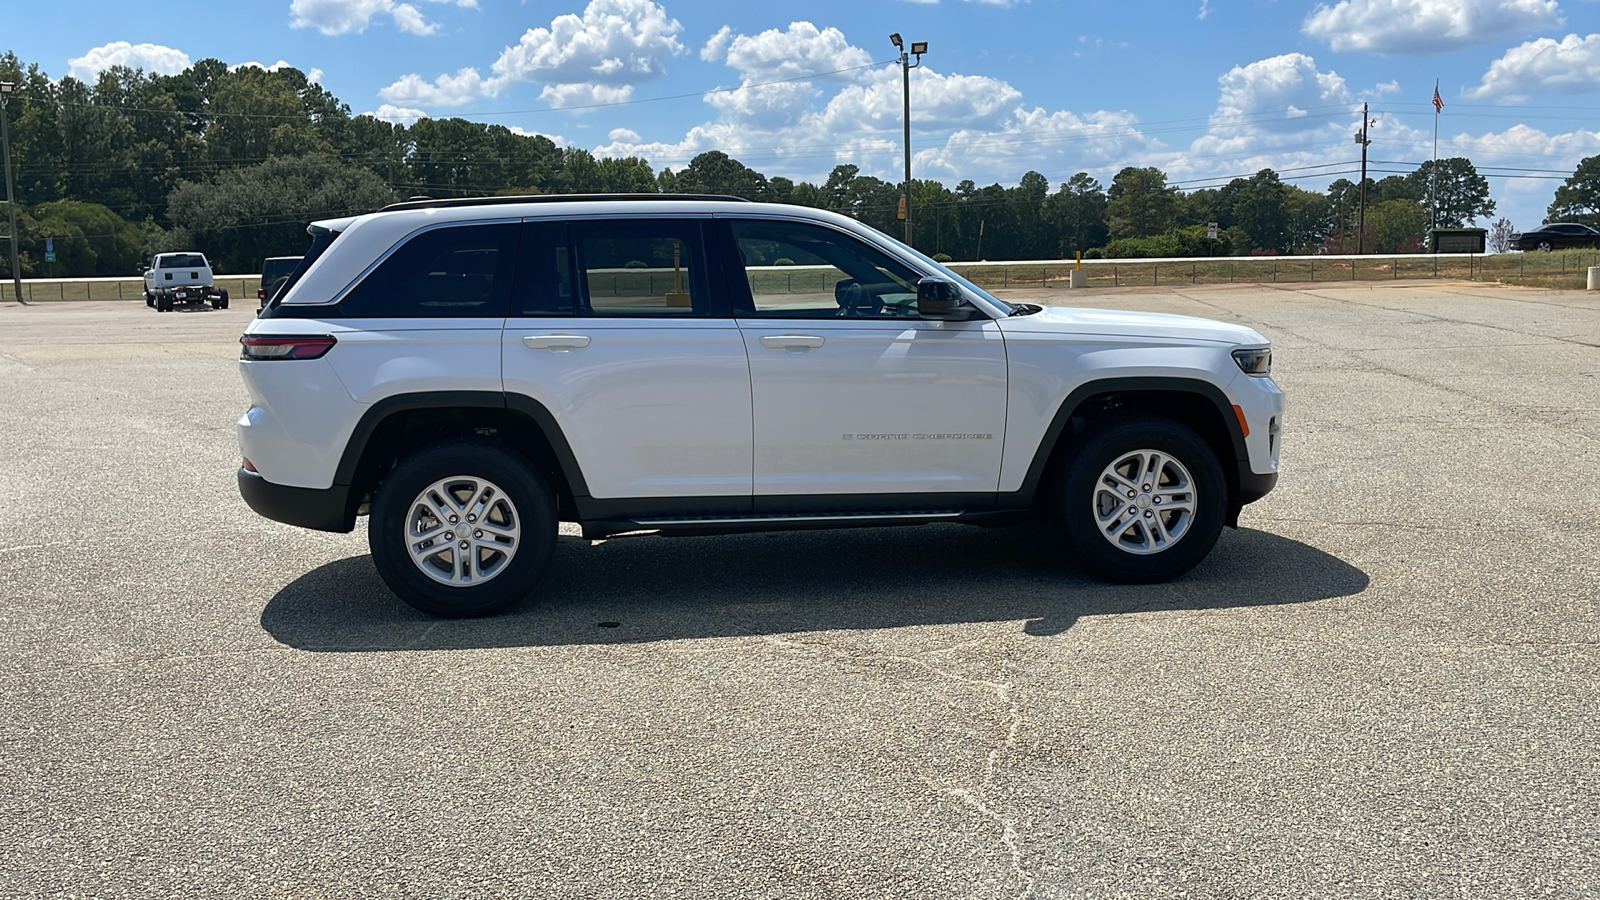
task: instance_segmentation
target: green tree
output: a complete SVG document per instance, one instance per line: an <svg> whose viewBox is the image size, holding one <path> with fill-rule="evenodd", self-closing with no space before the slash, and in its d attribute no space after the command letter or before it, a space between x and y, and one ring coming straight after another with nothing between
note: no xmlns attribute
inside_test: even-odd
<svg viewBox="0 0 1600 900"><path fill-rule="evenodd" d="M1404 253L1421 252L1429 223L1428 209L1420 202L1410 199L1385 200L1368 208L1367 227L1369 238L1366 245L1369 252L1384 253Z"/></svg>
<svg viewBox="0 0 1600 900"><path fill-rule="evenodd" d="M192 230L197 249L222 262L225 271L255 271L263 257L301 253L306 246L305 224L316 219L353 215L374 211L394 199L394 194L382 180L366 169L314 154L302 157L275 157L253 166L225 171L204 182L184 182L174 190L169 200L170 217Z"/></svg>
<svg viewBox="0 0 1600 900"><path fill-rule="evenodd" d="M1064 258L1072 257L1075 253L1103 246L1108 238L1107 210L1108 200L1100 183L1085 172L1078 172L1067 180L1048 200L1046 206L1045 224L1055 242L1054 253Z"/></svg>
<svg viewBox="0 0 1600 900"><path fill-rule="evenodd" d="M45 237L53 239L57 261L49 271L59 276L106 277L133 274L142 256L144 235L140 227L126 221L104 205L71 200L59 200L33 209L33 239L35 255L42 258Z"/></svg>
<svg viewBox="0 0 1600 900"><path fill-rule="evenodd" d="M721 151L708 151L695 156L686 168L677 173L674 190L683 193L703 193L735 196L751 200L767 200L768 186L766 177L758 173Z"/></svg>
<svg viewBox="0 0 1600 900"><path fill-rule="evenodd" d="M1263 250L1278 253L1288 252L1292 247L1288 190L1274 170L1263 169L1248 179L1235 179L1231 205L1233 225L1230 229L1234 239L1244 251Z"/></svg>
<svg viewBox="0 0 1600 900"><path fill-rule="evenodd" d="M1143 168L1127 167L1117 173L1107 194L1108 198L1109 232L1114 237L1146 237L1167 231L1175 221L1177 208L1176 192L1167 185L1165 173L1153 167Z"/></svg>
<svg viewBox="0 0 1600 900"><path fill-rule="evenodd" d="M1569 222L1585 224L1600 229L1600 154L1583 159L1576 168L1574 174L1556 189L1553 202L1547 209L1547 222Z"/></svg>
<svg viewBox="0 0 1600 900"><path fill-rule="evenodd" d="M1489 198L1489 186L1486 178L1479 173L1468 159L1459 157L1426 161L1407 179L1411 182L1413 194L1426 203L1431 195L1435 212L1435 227L1460 228L1481 217L1488 218L1494 214L1496 203Z"/></svg>

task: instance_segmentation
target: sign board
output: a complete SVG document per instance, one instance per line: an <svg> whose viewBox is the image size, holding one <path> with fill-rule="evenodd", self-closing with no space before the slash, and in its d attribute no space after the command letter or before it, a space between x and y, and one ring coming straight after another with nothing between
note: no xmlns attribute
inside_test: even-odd
<svg viewBox="0 0 1600 900"><path fill-rule="evenodd" d="M1487 230L1479 228L1441 229L1430 231L1430 249L1435 253L1457 253L1482 254L1486 252L1487 238Z"/></svg>
<svg viewBox="0 0 1600 900"><path fill-rule="evenodd" d="M1218 223L1212 222L1207 225L1207 238L1214 240L1218 238Z"/></svg>
<svg viewBox="0 0 1600 900"><path fill-rule="evenodd" d="M907 209L906 198L903 193L899 200L897 219L904 221L907 217Z"/></svg>
<svg viewBox="0 0 1600 900"><path fill-rule="evenodd" d="M44 261L47 263L54 263L56 260L56 255L53 251L47 250L44 255Z"/></svg>
<svg viewBox="0 0 1600 900"><path fill-rule="evenodd" d="M53 245L53 238L47 236L45 244L45 249L47 253L53 253L54 250Z"/></svg>

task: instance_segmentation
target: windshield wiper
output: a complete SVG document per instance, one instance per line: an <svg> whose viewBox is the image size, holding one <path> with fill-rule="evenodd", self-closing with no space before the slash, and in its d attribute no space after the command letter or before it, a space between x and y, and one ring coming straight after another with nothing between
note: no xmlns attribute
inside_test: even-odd
<svg viewBox="0 0 1600 900"><path fill-rule="evenodd" d="M1039 305L1023 303L1021 304L1015 304L1010 316L1019 316L1035 314L1042 311L1043 307Z"/></svg>

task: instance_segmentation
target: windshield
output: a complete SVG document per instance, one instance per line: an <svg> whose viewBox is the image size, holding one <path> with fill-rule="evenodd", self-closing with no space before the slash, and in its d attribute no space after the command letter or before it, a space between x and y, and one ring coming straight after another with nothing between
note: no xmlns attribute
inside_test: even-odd
<svg viewBox="0 0 1600 900"><path fill-rule="evenodd" d="M928 256L910 247L906 248L919 259L934 267L944 275L993 304L1008 315L1015 313L1017 306L996 298L970 281Z"/></svg>

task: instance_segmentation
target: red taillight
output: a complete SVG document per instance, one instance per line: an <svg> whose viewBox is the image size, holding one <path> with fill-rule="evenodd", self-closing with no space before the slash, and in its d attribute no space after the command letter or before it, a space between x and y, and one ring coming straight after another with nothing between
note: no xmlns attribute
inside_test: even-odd
<svg viewBox="0 0 1600 900"><path fill-rule="evenodd" d="M289 359L304 360L318 359L327 353L336 343L334 336L292 336L257 334L246 334L241 337L241 359L256 361L281 360Z"/></svg>
<svg viewBox="0 0 1600 900"><path fill-rule="evenodd" d="M249 472L259 474L258 470L248 458L243 458L243 468Z"/></svg>
<svg viewBox="0 0 1600 900"><path fill-rule="evenodd" d="M262 300L265 299L265 289L258 289L258 300Z"/></svg>

